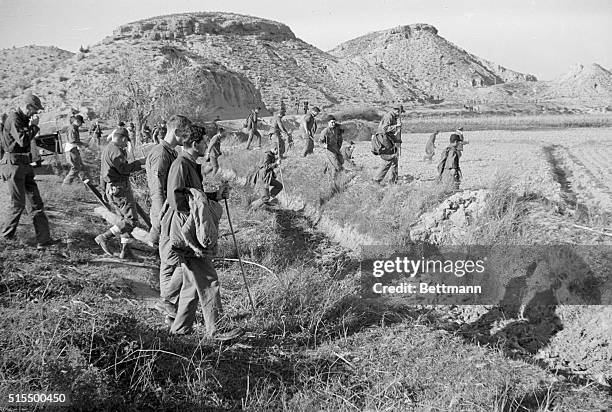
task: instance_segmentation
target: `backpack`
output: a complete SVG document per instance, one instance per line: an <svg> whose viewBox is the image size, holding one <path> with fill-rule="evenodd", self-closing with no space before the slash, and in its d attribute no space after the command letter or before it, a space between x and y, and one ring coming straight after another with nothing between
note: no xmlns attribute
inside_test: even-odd
<svg viewBox="0 0 612 412"><path fill-rule="evenodd" d="M440 180L443 173L450 149L451 148L447 147L442 154L440 162L438 164L437 169L439 177Z"/></svg>
<svg viewBox="0 0 612 412"><path fill-rule="evenodd" d="M372 135L371 142L371 152L375 155L379 155L394 154L394 146L384 134L377 133Z"/></svg>
<svg viewBox="0 0 612 412"><path fill-rule="evenodd" d="M251 112L245 120L244 120L243 124L243 128L247 129L251 120L252 114Z"/></svg>

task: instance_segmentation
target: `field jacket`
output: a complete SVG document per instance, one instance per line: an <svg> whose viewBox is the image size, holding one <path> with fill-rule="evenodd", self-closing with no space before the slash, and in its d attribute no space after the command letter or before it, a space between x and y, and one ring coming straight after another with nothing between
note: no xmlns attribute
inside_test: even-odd
<svg viewBox="0 0 612 412"><path fill-rule="evenodd" d="M163 258L171 263L180 263L182 257L198 257L205 256L214 257L218 250L217 246L219 223L224 211L218 202L207 197L203 191L193 188L189 188L187 196L190 210L188 214L179 213L172 209L168 202L164 203L160 217L163 227L169 223L170 253Z"/></svg>

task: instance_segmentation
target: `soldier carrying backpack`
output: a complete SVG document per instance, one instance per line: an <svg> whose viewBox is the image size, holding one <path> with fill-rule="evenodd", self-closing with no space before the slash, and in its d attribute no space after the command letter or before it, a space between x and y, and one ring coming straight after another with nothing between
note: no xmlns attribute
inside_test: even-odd
<svg viewBox="0 0 612 412"><path fill-rule="evenodd" d="M461 143L459 136L454 134L450 136L450 145L442 152L441 159L438 165L438 181L446 185L451 186L456 190L458 190L462 176L459 161L461 154L459 147Z"/></svg>
<svg viewBox="0 0 612 412"><path fill-rule="evenodd" d="M396 183L398 176L398 158L399 152L397 144L401 143L401 122L398 121L400 113L404 112L403 106L397 106L383 116L379 125L377 133L372 136L371 144L372 146L372 153L380 156L384 163L376 174L373 181L379 185L390 169L391 173L390 183Z"/></svg>

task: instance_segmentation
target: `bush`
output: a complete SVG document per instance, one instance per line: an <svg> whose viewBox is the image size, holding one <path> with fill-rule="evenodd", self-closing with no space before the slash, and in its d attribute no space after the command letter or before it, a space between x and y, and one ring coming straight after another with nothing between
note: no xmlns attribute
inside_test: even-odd
<svg viewBox="0 0 612 412"><path fill-rule="evenodd" d="M336 119L340 122L347 120L363 120L368 121L379 122L382 116L379 111L371 107L356 107L350 108L341 109L334 113L333 114Z"/></svg>

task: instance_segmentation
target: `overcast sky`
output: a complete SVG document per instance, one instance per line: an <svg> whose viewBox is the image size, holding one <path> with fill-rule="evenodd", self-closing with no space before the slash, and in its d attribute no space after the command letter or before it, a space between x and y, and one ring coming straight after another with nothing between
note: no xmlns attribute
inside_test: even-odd
<svg viewBox="0 0 612 412"><path fill-rule="evenodd" d="M93 45L112 33L113 29L124 23L158 15L192 11L228 11L275 20L287 24L299 38L323 50L328 50L342 42L366 33L412 23L428 23L437 27L441 36L471 53L512 69L533 74L546 81L567 72L575 63L598 63L608 69L612 69L612 0L606 0L473 0L469 1L461 0L290 0L282 1L260 0L77 0L0 0L0 48L33 44L40 45L52 45L72 51L77 51L80 45Z"/></svg>

